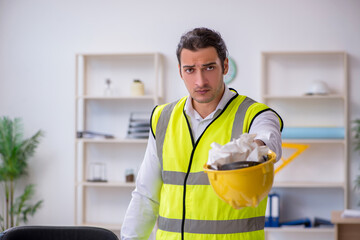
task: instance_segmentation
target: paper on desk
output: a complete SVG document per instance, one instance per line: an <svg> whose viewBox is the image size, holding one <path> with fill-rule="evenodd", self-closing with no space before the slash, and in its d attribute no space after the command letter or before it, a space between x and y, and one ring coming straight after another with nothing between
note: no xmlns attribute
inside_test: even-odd
<svg viewBox="0 0 360 240"><path fill-rule="evenodd" d="M267 156L269 149L267 146L258 146L254 141L256 134L250 134L244 133L237 139L235 139L225 145L221 145L215 142L212 143L211 146L212 149L209 150L209 155L207 164L212 168L217 170L221 165L239 161L264 161L264 156Z"/></svg>
<svg viewBox="0 0 360 240"><path fill-rule="evenodd" d="M360 218L360 210L349 209L345 209L342 214L341 217L344 218Z"/></svg>

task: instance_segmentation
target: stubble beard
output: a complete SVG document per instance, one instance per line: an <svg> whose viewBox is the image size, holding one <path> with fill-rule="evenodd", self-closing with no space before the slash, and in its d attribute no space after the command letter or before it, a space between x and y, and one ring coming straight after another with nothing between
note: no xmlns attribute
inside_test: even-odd
<svg viewBox="0 0 360 240"><path fill-rule="evenodd" d="M195 97L197 96L191 96L193 100L199 103L209 103L213 101L215 99L221 94L224 89L223 86L224 86L224 82L220 87L216 89L216 90L209 98L205 99L199 99ZM203 89L210 90L211 93L212 88L205 86L206 87L196 89L194 90L194 94L192 95L196 95L196 91L199 89Z"/></svg>

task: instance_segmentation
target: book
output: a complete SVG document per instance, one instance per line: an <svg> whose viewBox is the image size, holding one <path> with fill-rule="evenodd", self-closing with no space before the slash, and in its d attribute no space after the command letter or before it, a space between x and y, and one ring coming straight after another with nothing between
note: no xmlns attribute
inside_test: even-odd
<svg viewBox="0 0 360 240"><path fill-rule="evenodd" d="M77 138L98 138L113 139L114 137L115 136L110 134L104 133L102 133L90 131L78 131L77 134Z"/></svg>
<svg viewBox="0 0 360 240"><path fill-rule="evenodd" d="M149 137L150 129L150 115L152 114L145 112L134 112L130 114L128 129L127 134L127 138L147 138Z"/></svg>
<svg viewBox="0 0 360 240"><path fill-rule="evenodd" d="M345 135L345 129L342 127L285 127L282 132L282 138L285 139L317 139L321 138L332 139L344 139Z"/></svg>

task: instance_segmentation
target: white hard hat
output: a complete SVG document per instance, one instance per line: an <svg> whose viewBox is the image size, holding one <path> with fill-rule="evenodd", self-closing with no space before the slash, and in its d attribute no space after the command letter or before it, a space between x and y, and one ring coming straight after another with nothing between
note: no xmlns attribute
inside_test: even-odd
<svg viewBox="0 0 360 240"><path fill-rule="evenodd" d="M322 95L330 93L327 85L324 81L318 80L314 80L316 81L313 81L310 87L310 90L306 93L309 94L317 94Z"/></svg>

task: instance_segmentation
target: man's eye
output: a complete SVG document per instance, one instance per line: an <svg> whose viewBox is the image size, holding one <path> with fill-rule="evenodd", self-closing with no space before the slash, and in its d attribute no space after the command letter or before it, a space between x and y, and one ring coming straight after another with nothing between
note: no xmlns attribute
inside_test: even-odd
<svg viewBox="0 0 360 240"><path fill-rule="evenodd" d="M214 66L209 66L205 69L208 70L213 70L214 68Z"/></svg>
<svg viewBox="0 0 360 240"><path fill-rule="evenodd" d="M185 69L185 72L188 73L192 73L193 71L193 69L189 68L190 69Z"/></svg>

